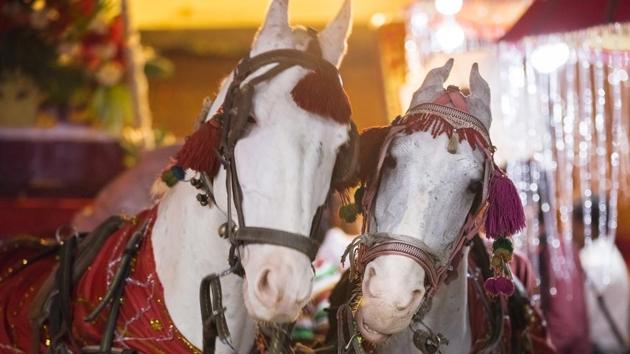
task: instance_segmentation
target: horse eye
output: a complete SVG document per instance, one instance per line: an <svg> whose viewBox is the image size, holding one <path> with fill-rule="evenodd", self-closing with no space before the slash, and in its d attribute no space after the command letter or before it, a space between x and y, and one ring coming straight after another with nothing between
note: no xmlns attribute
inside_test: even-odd
<svg viewBox="0 0 630 354"><path fill-rule="evenodd" d="M383 162L383 166L393 169L396 167L396 160L392 155L388 154L385 158Z"/></svg>
<svg viewBox="0 0 630 354"><path fill-rule="evenodd" d="M254 116L250 115L249 115L247 119L247 122L250 124L256 124L256 120Z"/></svg>
<svg viewBox="0 0 630 354"><path fill-rule="evenodd" d="M478 193L480 190L481 192L482 184L480 180L474 180L469 184L468 189L471 193Z"/></svg>

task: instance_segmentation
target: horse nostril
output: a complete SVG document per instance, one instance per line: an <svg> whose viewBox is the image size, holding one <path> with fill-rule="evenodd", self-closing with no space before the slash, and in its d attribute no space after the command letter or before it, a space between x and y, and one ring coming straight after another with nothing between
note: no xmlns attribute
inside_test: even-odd
<svg viewBox="0 0 630 354"><path fill-rule="evenodd" d="M366 267L363 284L363 288L364 295L367 295L375 298L376 294L371 288L373 278L376 276L376 271L373 265L369 264L368 263L367 269Z"/></svg>
<svg viewBox="0 0 630 354"><path fill-rule="evenodd" d="M256 293L261 302L267 306L271 307L279 303L282 297L282 294L280 290L277 286L278 285L273 283L273 277L270 269L265 269L261 271L256 284Z"/></svg>
<svg viewBox="0 0 630 354"><path fill-rule="evenodd" d="M419 305L420 301L423 297L424 291L419 289L415 289L417 290L412 291L411 295L409 299L406 303L402 303L402 302L395 305L396 310L400 311L404 311L408 310L412 307L416 307Z"/></svg>

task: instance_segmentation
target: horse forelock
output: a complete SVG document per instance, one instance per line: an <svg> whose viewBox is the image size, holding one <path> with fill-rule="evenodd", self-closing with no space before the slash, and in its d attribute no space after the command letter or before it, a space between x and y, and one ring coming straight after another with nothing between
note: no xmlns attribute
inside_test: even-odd
<svg viewBox="0 0 630 354"><path fill-rule="evenodd" d="M390 130L390 126L385 126L381 127L375 127L369 128L361 132L360 136L359 171L359 178L362 183L366 183L376 176L378 164L379 156L382 149L384 141Z"/></svg>
<svg viewBox="0 0 630 354"><path fill-rule="evenodd" d="M291 92L292 97L296 104L302 109L308 112L316 114L342 124L349 124L351 120L352 109L347 95L343 87L339 78L335 75L322 73L318 71L312 71L302 78L296 85Z"/></svg>

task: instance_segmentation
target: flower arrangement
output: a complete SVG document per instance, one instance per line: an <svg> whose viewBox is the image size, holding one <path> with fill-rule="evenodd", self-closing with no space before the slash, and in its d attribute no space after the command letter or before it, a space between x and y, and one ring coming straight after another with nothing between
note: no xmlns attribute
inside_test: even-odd
<svg viewBox="0 0 630 354"><path fill-rule="evenodd" d="M95 125L104 129L118 136L126 124L131 123L133 113L130 93L125 82L126 69L125 60L125 36L123 19L114 13L113 8L108 0L0 0L0 81L9 79L17 74L29 78L43 95L43 105L55 112L54 116L59 120Z"/></svg>

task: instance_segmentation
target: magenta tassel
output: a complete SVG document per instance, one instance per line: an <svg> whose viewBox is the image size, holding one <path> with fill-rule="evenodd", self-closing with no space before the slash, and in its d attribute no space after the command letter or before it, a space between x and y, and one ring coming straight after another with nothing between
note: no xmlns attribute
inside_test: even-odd
<svg viewBox="0 0 630 354"><path fill-rule="evenodd" d="M497 291L504 294L508 296L510 296L514 293L515 289L515 288L514 284L512 280L508 278L503 276L500 276L495 278L495 286Z"/></svg>
<svg viewBox="0 0 630 354"><path fill-rule="evenodd" d="M490 181L488 200L488 208L485 223L485 227L486 235L491 238L506 237L512 235L525 227L525 218L522 204L517 191L511 180L496 167Z"/></svg>
<svg viewBox="0 0 630 354"><path fill-rule="evenodd" d="M509 297L513 294L515 290L515 286L512 280L504 276L500 276L496 277L491 277L487 279L484 283L484 287L487 293L491 296L498 296L499 294L503 294Z"/></svg>
<svg viewBox="0 0 630 354"><path fill-rule="evenodd" d="M484 287L488 294L492 296L495 296L499 294L499 292L496 285L496 278L492 277L489 277L484 283Z"/></svg>

